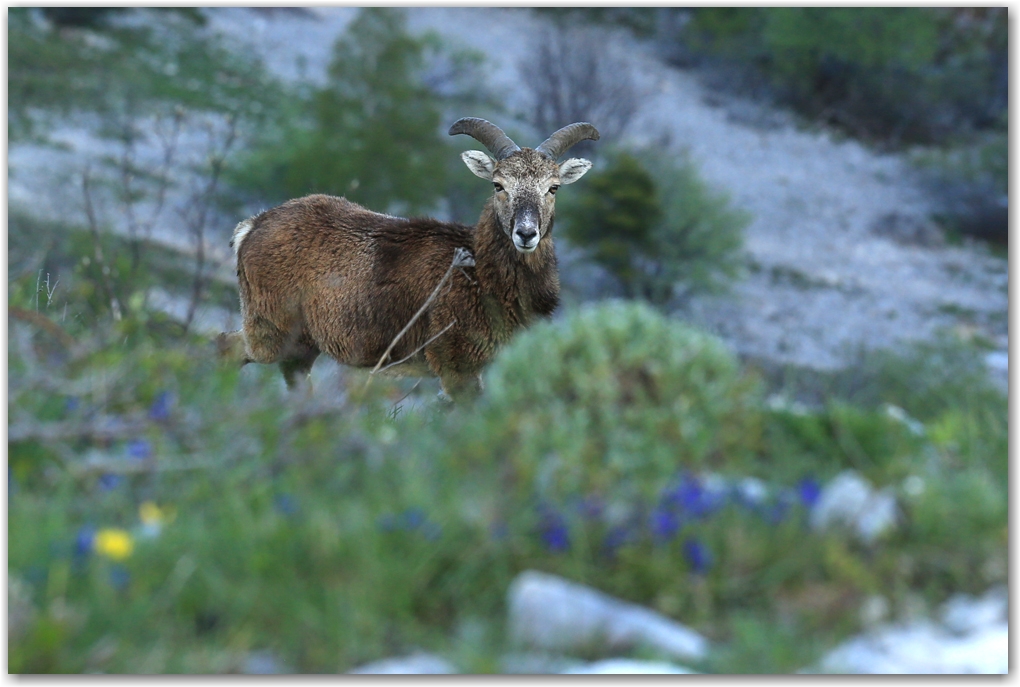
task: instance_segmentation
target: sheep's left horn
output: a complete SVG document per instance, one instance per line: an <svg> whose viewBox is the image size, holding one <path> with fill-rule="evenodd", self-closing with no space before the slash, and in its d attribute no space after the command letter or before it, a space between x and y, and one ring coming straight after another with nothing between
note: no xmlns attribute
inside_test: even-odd
<svg viewBox="0 0 1020 687"><path fill-rule="evenodd" d="M450 128L449 135L464 134L471 136L486 146L498 162L521 149L501 129L490 122L480 118L467 117L457 120Z"/></svg>
<svg viewBox="0 0 1020 687"><path fill-rule="evenodd" d="M590 140L597 141L600 137L598 130L591 124L584 122L579 122L564 127L554 133L535 150L540 152L555 160L571 147L583 140Z"/></svg>

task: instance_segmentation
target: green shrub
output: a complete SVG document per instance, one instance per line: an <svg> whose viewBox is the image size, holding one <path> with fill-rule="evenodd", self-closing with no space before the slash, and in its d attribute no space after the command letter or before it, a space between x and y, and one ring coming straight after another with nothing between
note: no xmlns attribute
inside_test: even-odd
<svg viewBox="0 0 1020 687"><path fill-rule="evenodd" d="M538 325L516 339L487 372L484 405L479 415L500 440L500 445L517 479L534 486L537 495L557 501L576 496L594 494L626 500L657 494L680 470L706 468L737 462L754 450L758 428L755 409L756 389L753 380L743 376L733 355L720 342L639 304L613 302L583 308L560 322Z"/></svg>
<svg viewBox="0 0 1020 687"><path fill-rule="evenodd" d="M588 175L583 186L576 194L565 196L558 211L568 239L585 249L618 279L629 297L642 298L654 304L665 305L678 296L684 298L699 292L721 290L738 273L743 231L751 219L745 212L730 207L726 196L710 189L700 177L694 165L685 157L677 158L645 150L637 156L624 152L609 156L604 168Z"/></svg>
<svg viewBox="0 0 1020 687"><path fill-rule="evenodd" d="M697 53L722 57L766 76L779 97L809 116L822 118L857 136L900 144L940 142L961 130L994 128L1005 109L1006 14L999 9L925 8L698 8L681 37Z"/></svg>
<svg viewBox="0 0 1020 687"><path fill-rule="evenodd" d="M448 157L455 157L444 131L444 106L465 98L462 90L478 60L470 54L447 51L432 33L420 38L407 33L406 11L386 8L363 9L334 47L327 87L312 88L302 97L296 98L278 127L256 146L256 150L234 168L234 182L272 202L316 192L342 195L378 211L418 212L431 208L447 189ZM443 96L426 81L426 74L441 61L451 62L454 81L443 85L454 92Z"/></svg>

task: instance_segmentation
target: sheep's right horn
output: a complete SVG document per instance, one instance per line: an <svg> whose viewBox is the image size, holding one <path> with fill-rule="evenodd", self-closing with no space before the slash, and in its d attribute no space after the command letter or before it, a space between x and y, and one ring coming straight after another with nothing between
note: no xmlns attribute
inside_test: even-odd
<svg viewBox="0 0 1020 687"><path fill-rule="evenodd" d="M549 156L551 159L555 160L572 146L583 140L599 140L600 134L594 126L586 122L580 122L571 124L560 129L554 133L535 150Z"/></svg>
<svg viewBox="0 0 1020 687"><path fill-rule="evenodd" d="M498 161L502 160L521 149L501 129L488 121L480 118L467 117L457 120L450 128L449 135L466 134L474 138L486 146Z"/></svg>

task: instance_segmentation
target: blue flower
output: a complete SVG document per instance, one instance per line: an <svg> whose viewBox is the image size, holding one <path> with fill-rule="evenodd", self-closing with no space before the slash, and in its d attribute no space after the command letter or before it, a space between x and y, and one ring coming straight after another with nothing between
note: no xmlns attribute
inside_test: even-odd
<svg viewBox="0 0 1020 687"><path fill-rule="evenodd" d="M659 507L652 511L650 519L650 526L653 538L658 541L662 542L667 541L675 535L680 527L680 517L671 509Z"/></svg>
<svg viewBox="0 0 1020 687"><path fill-rule="evenodd" d="M683 554L690 566L692 571L697 574L701 574L707 571L712 565L712 558L710 553L706 547L694 537L685 540L682 547Z"/></svg>
<svg viewBox="0 0 1020 687"><path fill-rule="evenodd" d="M110 583L115 589L120 590L126 589L130 582L130 575L128 570L122 565L114 565L110 567L109 575Z"/></svg>
<svg viewBox="0 0 1020 687"><path fill-rule="evenodd" d="M801 503L808 509L812 509L817 502L821 494L821 486L819 482L812 477L804 477L796 486L797 493Z"/></svg>
<svg viewBox="0 0 1020 687"><path fill-rule="evenodd" d="M678 506L686 514L696 519L705 518L723 506L726 498L725 494L710 491L705 489L698 478L685 472L682 477L679 484L665 493L663 498L664 502Z"/></svg>
<svg viewBox="0 0 1020 687"><path fill-rule="evenodd" d="M120 475L109 473L104 473L99 476L98 482L101 489L107 491L114 489L122 483L124 478Z"/></svg>
<svg viewBox="0 0 1020 687"><path fill-rule="evenodd" d="M545 507L540 509L542 513L542 521L539 528L542 541L549 550L555 552L560 552L568 550L570 546L569 530L563 517L553 509Z"/></svg>
<svg viewBox="0 0 1020 687"><path fill-rule="evenodd" d="M128 457L134 460L143 461L149 459L152 454L152 448L150 443L143 439L134 439L127 443L127 451Z"/></svg>
<svg viewBox="0 0 1020 687"><path fill-rule="evenodd" d="M427 520L425 512L420 508L407 508L400 516L400 520L403 528L409 530L413 530L423 525Z"/></svg>
<svg viewBox="0 0 1020 687"><path fill-rule="evenodd" d="M75 547L74 552L77 557L86 557L92 552L96 531L94 527L90 525L85 525L78 529L75 539Z"/></svg>
<svg viewBox="0 0 1020 687"><path fill-rule="evenodd" d="M80 400L75 396L67 396L65 399L65 414L70 414L77 410L80 406Z"/></svg>
<svg viewBox="0 0 1020 687"><path fill-rule="evenodd" d="M163 391L158 394L149 411L149 416L152 420L159 421L165 421L169 419L170 415L170 411L173 401L173 395L168 391Z"/></svg>
<svg viewBox="0 0 1020 687"><path fill-rule="evenodd" d="M278 494L274 500L274 505L277 510L283 514L288 516L296 514L298 512L299 508L297 501L289 494Z"/></svg>

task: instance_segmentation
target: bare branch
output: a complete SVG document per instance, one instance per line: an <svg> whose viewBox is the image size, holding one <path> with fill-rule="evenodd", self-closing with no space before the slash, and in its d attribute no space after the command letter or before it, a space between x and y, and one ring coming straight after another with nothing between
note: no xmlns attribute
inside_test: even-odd
<svg viewBox="0 0 1020 687"><path fill-rule="evenodd" d="M119 322L122 318L122 309L114 289L109 268L106 262L102 248L99 227L92 201L91 184L91 171L87 166L82 176L82 187L85 204L85 211L93 241L94 251L94 258L101 275L101 279L109 302L114 319Z"/></svg>
<svg viewBox="0 0 1020 687"><path fill-rule="evenodd" d="M458 320L454 319L442 330L434 336L429 339L407 356L400 360L386 365L378 370L378 372L385 372L386 370L401 364L415 356L415 355L441 336L453 326L454 326ZM377 370L373 370L370 374L375 374Z"/></svg>
<svg viewBox="0 0 1020 687"><path fill-rule="evenodd" d="M463 248L456 248L451 263L446 272L431 294L407 324L393 339L370 374L374 375L385 362L394 347L419 318L430 306L450 277L454 269L470 266L475 264L470 252Z"/></svg>

